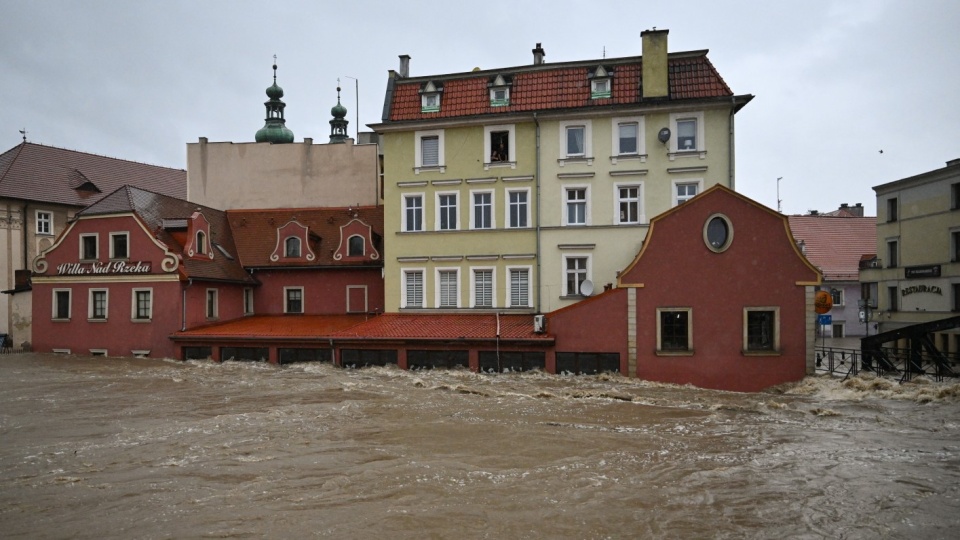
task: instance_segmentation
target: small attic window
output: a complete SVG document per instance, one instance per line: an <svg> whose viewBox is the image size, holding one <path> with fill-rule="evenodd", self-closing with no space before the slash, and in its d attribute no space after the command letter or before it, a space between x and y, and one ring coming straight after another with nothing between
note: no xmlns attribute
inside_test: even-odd
<svg viewBox="0 0 960 540"><path fill-rule="evenodd" d="M198 231L196 234L196 253L201 254L205 254L207 250L206 245L206 236L203 231Z"/></svg>
<svg viewBox="0 0 960 540"><path fill-rule="evenodd" d="M501 75L497 75L488 85L490 93L490 107L508 106L510 103L510 86L512 82L512 78Z"/></svg>
<svg viewBox="0 0 960 540"><path fill-rule="evenodd" d="M439 112L440 108L440 97L443 90L442 85L438 85L431 81L425 84L420 91L422 104L421 112Z"/></svg>
<svg viewBox="0 0 960 540"><path fill-rule="evenodd" d="M610 98L612 94L612 83L613 71L605 68L601 65L588 75L591 82L591 99L597 99Z"/></svg>

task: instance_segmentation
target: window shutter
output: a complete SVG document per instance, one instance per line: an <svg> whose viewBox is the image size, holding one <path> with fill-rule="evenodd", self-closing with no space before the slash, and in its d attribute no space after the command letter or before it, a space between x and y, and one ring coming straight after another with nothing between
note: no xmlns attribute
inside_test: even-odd
<svg viewBox="0 0 960 540"><path fill-rule="evenodd" d="M434 166L439 165L439 137L425 137L421 139L421 157L422 161L421 166Z"/></svg>

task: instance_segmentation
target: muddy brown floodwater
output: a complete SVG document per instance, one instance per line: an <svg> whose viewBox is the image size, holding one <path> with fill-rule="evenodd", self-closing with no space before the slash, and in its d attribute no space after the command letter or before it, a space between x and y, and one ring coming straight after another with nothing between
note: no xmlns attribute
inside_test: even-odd
<svg viewBox="0 0 960 540"><path fill-rule="evenodd" d="M345 370L322 364L273 365L20 354L0 356L0 534L7 538L504 538L954 538L960 528L960 385L923 381L901 385L884 379L816 377L766 393L739 394L641 382L616 376L569 377L541 374L480 375L464 371Z"/></svg>

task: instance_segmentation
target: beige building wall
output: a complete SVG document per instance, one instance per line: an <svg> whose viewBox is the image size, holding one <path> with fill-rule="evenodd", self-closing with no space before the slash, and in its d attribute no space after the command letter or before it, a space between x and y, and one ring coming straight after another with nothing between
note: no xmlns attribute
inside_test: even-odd
<svg viewBox="0 0 960 540"><path fill-rule="evenodd" d="M355 145L350 138L345 144L313 144L312 139L290 144L211 142L201 137L199 143L187 143L187 156L188 200L222 210L233 209L324 207L344 207L352 205L371 206L379 204L379 165L377 144Z"/></svg>
<svg viewBox="0 0 960 540"><path fill-rule="evenodd" d="M617 274L629 264L639 250L646 235L650 219L678 204L678 189L682 186L686 195L692 187L698 194L717 183L733 188L730 132L732 119L729 107L713 109L676 110L642 114L628 110L619 112L616 116L580 118L563 117L541 120L542 263L541 284L542 311L551 311L579 301L582 297L566 294L566 260L570 257L587 257L587 276L593 283L595 293L602 291L605 285L616 283ZM566 159L564 146L566 127L576 125L588 126L587 159ZM587 225L569 225L566 218L568 189L587 189ZM679 152L676 147L677 120L697 118L699 132L696 152ZM639 196L639 223L622 224L620 218L620 191L621 187L637 187ZM636 122L640 128L637 156L618 156L618 124ZM671 137L663 144L657 137L662 128L671 130Z"/></svg>
<svg viewBox="0 0 960 540"><path fill-rule="evenodd" d="M384 172L385 256L385 310L393 312L404 310L404 272L419 271L423 273L423 309L437 308L437 270L456 271L459 277L458 304L461 309L473 308L473 270L493 270L494 308L505 309L509 304L509 269L528 269L530 279L529 302L521 310L532 310L536 264L536 239L534 227L536 216L535 156L535 128L530 117L513 121L498 117L495 129L510 129L514 144L509 163L490 163L486 142L491 126L480 124L413 131L388 132L381 135L385 158ZM442 135L441 167L421 169L416 161L418 140L426 131ZM508 228L508 194L513 191L526 192L528 208L527 226L523 228ZM438 230L438 194L457 194L457 230ZM492 204L492 228L475 230L472 212L473 193L490 193ZM407 196L421 197L423 210L423 231L407 232L404 225L404 203Z"/></svg>

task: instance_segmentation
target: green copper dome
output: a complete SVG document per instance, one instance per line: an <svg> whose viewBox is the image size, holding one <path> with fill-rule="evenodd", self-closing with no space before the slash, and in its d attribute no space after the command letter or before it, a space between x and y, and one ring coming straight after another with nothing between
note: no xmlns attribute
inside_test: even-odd
<svg viewBox="0 0 960 540"><path fill-rule="evenodd" d="M345 117L348 111L339 101L339 98L337 103L331 110L331 115L336 118L341 119Z"/></svg>
<svg viewBox="0 0 960 540"><path fill-rule="evenodd" d="M273 64L274 76L274 81L272 85L266 89L266 93L269 99L265 104L266 110L266 117L264 127L257 131L255 137L255 142L267 142L276 144L285 143L292 143L294 139L294 133L285 126L284 114L285 104L280 98L284 95L282 88L276 82L276 75L277 65Z"/></svg>
<svg viewBox="0 0 960 540"><path fill-rule="evenodd" d="M337 104L331 109L331 113L334 118L330 120L331 130L330 143L345 143L348 138L347 131L347 127L349 122L344 119L347 113L347 109L340 103L340 92L341 88L337 86Z"/></svg>

